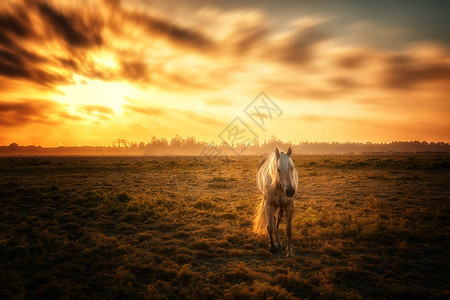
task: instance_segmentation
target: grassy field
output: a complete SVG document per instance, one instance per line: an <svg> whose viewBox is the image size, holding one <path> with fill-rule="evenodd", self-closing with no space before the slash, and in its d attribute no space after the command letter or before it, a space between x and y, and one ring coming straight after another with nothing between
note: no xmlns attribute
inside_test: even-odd
<svg viewBox="0 0 450 300"><path fill-rule="evenodd" d="M225 298L229 299L360 298L450 298L450 292L450 154L405 154L396 155L293 156L300 176L293 227L293 258L285 259L283 254L271 255L268 250L268 237L254 235L251 231L252 216L260 198L255 182L256 166L261 157L245 157L232 159L131 157L113 158L0 158L0 222L0 299L73 299L77 298L138 299L183 299L187 298L210 299ZM284 222L281 226L281 238L285 241Z"/></svg>

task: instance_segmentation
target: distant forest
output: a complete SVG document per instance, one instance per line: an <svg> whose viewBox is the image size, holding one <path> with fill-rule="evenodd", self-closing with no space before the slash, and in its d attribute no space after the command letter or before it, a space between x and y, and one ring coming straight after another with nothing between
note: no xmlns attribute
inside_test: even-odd
<svg viewBox="0 0 450 300"><path fill-rule="evenodd" d="M119 139L113 142L111 146L89 146L59 147L23 146L13 143L8 146L0 146L0 155L4 156L29 155L41 155L68 156L86 155L90 156L139 155L177 155L206 156L210 157L219 156L250 155L259 155L272 152L277 146L284 150L291 146L295 154L334 154L382 153L391 152L395 153L416 152L450 152L450 143L446 142L404 141L395 141L387 143L373 143L347 142L343 143L335 142L308 142L308 141L296 143L288 142L284 142L274 137L261 143L257 142L247 146L236 146L230 147L227 143L216 144L197 140L193 137L184 138L177 136L169 140L163 138L159 139L154 136L149 143L142 142L138 143L128 142L123 139Z"/></svg>

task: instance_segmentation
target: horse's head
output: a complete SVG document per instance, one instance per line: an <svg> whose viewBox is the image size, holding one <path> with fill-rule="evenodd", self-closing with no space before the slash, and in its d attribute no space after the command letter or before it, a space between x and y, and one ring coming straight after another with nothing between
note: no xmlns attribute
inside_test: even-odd
<svg viewBox="0 0 450 300"><path fill-rule="evenodd" d="M294 164L290 157L292 154L292 150L289 146L287 153L285 153L277 148L275 152L277 161L277 179L281 186L285 192L287 197L294 197L298 183L298 179Z"/></svg>

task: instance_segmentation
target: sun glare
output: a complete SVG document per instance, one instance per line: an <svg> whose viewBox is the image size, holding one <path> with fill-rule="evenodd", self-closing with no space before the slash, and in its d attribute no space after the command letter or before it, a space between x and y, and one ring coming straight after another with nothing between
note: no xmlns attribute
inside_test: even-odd
<svg viewBox="0 0 450 300"><path fill-rule="evenodd" d="M96 79L92 80L81 76L74 75L75 84L67 86L63 86L59 88L60 94L55 97L55 100L69 105L71 112L77 114L84 109L82 107L91 106L104 107L112 110L115 116L122 114L122 105L126 103L126 98L133 98L137 92L134 87L124 82L107 82Z"/></svg>
<svg viewBox="0 0 450 300"><path fill-rule="evenodd" d="M110 53L99 53L94 55L93 56L92 58L95 63L97 68L110 69L114 70L118 68L119 67L115 59L114 60L114 55Z"/></svg>

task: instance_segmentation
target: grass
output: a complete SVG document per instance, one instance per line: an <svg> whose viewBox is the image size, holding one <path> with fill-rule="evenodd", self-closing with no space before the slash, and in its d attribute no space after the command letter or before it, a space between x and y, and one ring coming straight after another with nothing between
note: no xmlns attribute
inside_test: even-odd
<svg viewBox="0 0 450 300"><path fill-rule="evenodd" d="M0 298L5 299L57 299L62 298L119 299L183 299L187 298L212 299L379 298L448 298L450 287L449 215L450 211L450 156L442 154L399 155L301 156L293 157L299 172L299 192L296 198L296 210L293 222L293 247L295 258L269 254L267 237L253 235L250 222L260 197L255 182L256 166L260 157L233 158L226 161L187 157L171 158L132 157L124 158L0 158L0 219ZM282 223L282 237L286 240Z"/></svg>

